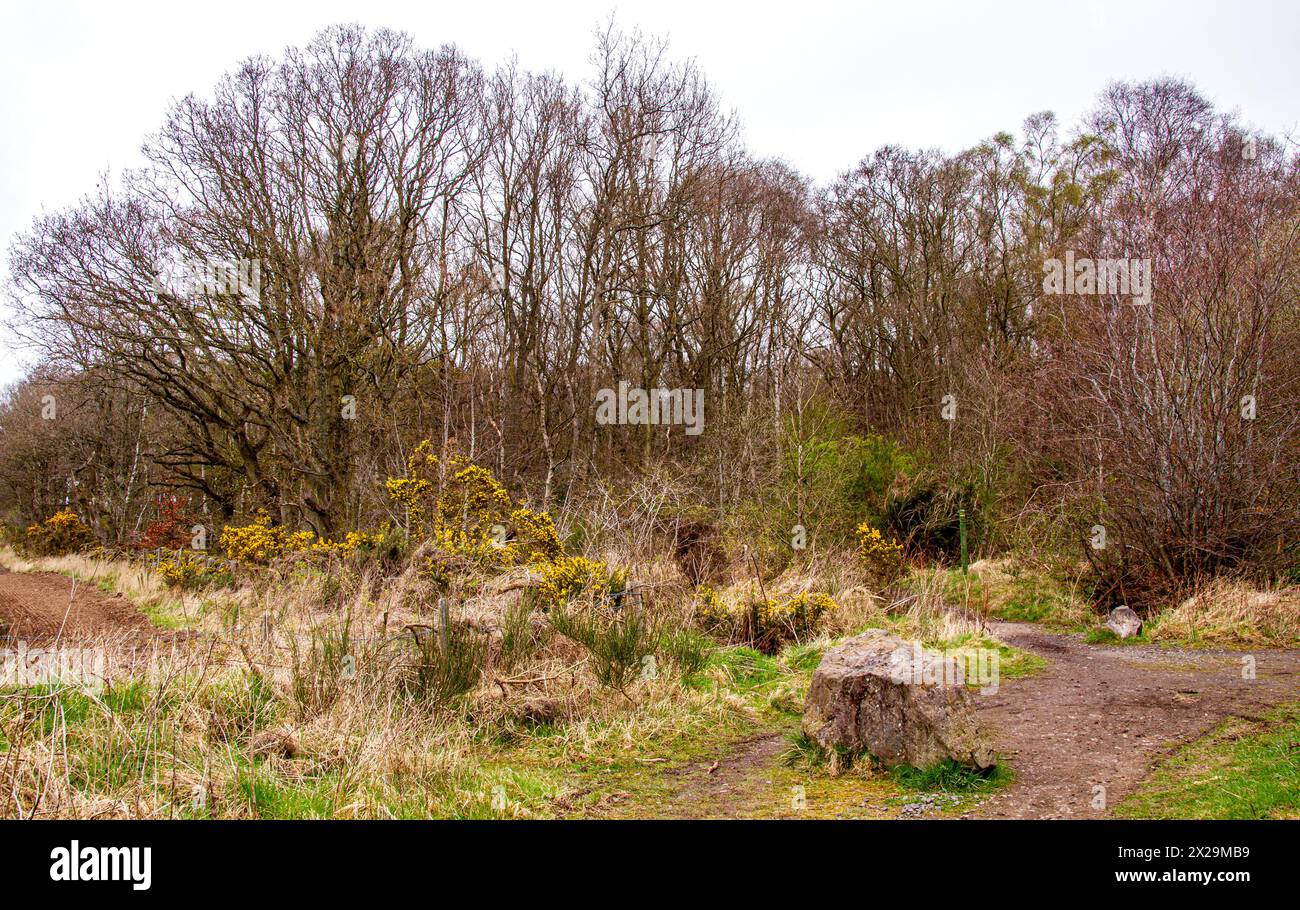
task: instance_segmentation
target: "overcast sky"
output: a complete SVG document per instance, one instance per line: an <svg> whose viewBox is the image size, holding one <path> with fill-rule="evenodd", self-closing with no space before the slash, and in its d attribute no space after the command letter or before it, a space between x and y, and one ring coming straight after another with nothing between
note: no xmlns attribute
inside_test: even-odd
<svg viewBox="0 0 1300 910"><path fill-rule="evenodd" d="M675 56L694 58L744 125L748 145L756 154L781 157L819 180L829 179L884 143L958 151L1000 130L1015 131L1028 113L1050 108L1070 126L1110 80L1175 75L1189 78L1222 109L1237 109L1248 124L1277 134L1300 135L1300 4L1296 0L1060 2L942 2L931 0L875 2L666 0L593 0L462 2L363 0L225 0L221 3L0 1L0 251L43 210L64 208L95 187L99 175L137 166L141 139L159 126L170 101L191 92L205 93L242 58L305 43L325 24L353 21L407 30L424 47L453 42L489 67L515 53L526 68L557 70L577 80L586 79L594 29L613 11L620 25L668 38ZM0 385L22 374L18 359L5 339L0 339Z"/></svg>

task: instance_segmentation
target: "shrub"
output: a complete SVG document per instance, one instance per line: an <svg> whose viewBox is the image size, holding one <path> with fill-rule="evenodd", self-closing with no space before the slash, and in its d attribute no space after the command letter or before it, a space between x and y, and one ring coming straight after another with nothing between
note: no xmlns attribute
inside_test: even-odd
<svg viewBox="0 0 1300 910"><path fill-rule="evenodd" d="M786 642L803 638L810 634L824 616L838 609L838 604L826 593L802 593L781 603L770 599L759 605L756 641L760 651L775 653Z"/></svg>
<svg viewBox="0 0 1300 910"><path fill-rule="evenodd" d="M589 606L570 610L561 607L550 610L549 621L556 631L584 647L591 656L593 673L601 684L626 694L626 687L640 671L644 658L658 652L663 633L660 623L646 611L627 608L615 613Z"/></svg>
<svg viewBox="0 0 1300 910"><path fill-rule="evenodd" d="M825 593L802 593L783 601L771 599L733 603L727 601L711 589L704 587L697 590L696 616L702 627L713 634L730 641L746 641L764 653L775 654L785 643L808 637L826 615L839 609L835 600Z"/></svg>
<svg viewBox="0 0 1300 910"><path fill-rule="evenodd" d="M339 541L318 537L311 530L291 531L282 526L274 525L266 511L259 511L250 524L243 526L226 526L223 530L219 542L228 558L247 565L265 566L277 559L288 555L332 557L340 558L367 557L393 562L400 558L407 546L405 534L386 523L373 532L350 531Z"/></svg>
<svg viewBox="0 0 1300 910"><path fill-rule="evenodd" d="M315 535L311 531L291 532L282 526L273 526L270 515L263 510L257 513L251 523L245 526L226 526L220 535L219 542L228 558L244 564L265 565L287 552L300 552L306 550L313 542Z"/></svg>
<svg viewBox="0 0 1300 910"><path fill-rule="evenodd" d="M389 478L385 484L390 497L405 506L411 535L418 539L431 541L440 554L439 562L467 562L476 567L501 567L553 560L562 554L562 545L550 514L515 505L505 489L489 470L454 452L434 455L430 440L423 440L408 459L406 478Z"/></svg>
<svg viewBox="0 0 1300 910"><path fill-rule="evenodd" d="M625 584L624 573L610 570L606 563L577 556L559 558L541 567L541 581L537 589L537 596L544 609L560 608L581 596L585 596L592 604L606 601L612 593L622 592Z"/></svg>
<svg viewBox="0 0 1300 910"><path fill-rule="evenodd" d="M398 529L386 523L373 532L349 531L342 540L336 541L325 538L316 539L301 551L313 555L331 556L341 558L369 558L391 563L400 559L407 547L406 536Z"/></svg>
<svg viewBox="0 0 1300 910"><path fill-rule="evenodd" d="M502 616L500 662L503 669L508 671L532 658L544 643L533 621L533 610L528 598L520 598L508 607Z"/></svg>
<svg viewBox="0 0 1300 910"><path fill-rule="evenodd" d="M44 522L27 527L25 534L25 544L28 550L36 555L49 556L66 555L80 551L90 546L93 541L93 533L70 508L64 508L47 518Z"/></svg>
<svg viewBox="0 0 1300 910"><path fill-rule="evenodd" d="M481 678L487 660L488 646L486 637L464 623L447 622L443 628L414 636L412 647L414 661L408 665L404 689L409 697L439 706L447 705L474 688Z"/></svg>
<svg viewBox="0 0 1300 910"><path fill-rule="evenodd" d="M682 521L675 527L673 555L678 567L692 584L696 586L714 580L726 562L726 554L719 542L719 533L714 526L704 521Z"/></svg>
<svg viewBox="0 0 1300 910"><path fill-rule="evenodd" d="M168 585L190 591L200 590L208 587L229 586L233 581L229 567L204 555L197 555L193 551L179 550L173 558L162 559L155 565L155 572L160 575Z"/></svg>
<svg viewBox="0 0 1300 910"><path fill-rule="evenodd" d="M954 559L960 554L959 510L966 509L968 524L968 539L975 540L974 524L980 515L974 495L970 487L921 481L904 490L895 491L889 498L882 517L882 526L894 534L907 554L924 555Z"/></svg>
<svg viewBox="0 0 1300 910"><path fill-rule="evenodd" d="M522 506L511 512L510 521L514 539L512 543L507 544L513 551L518 561L523 562L549 561L558 558L562 553L563 547L553 520L549 513L535 511Z"/></svg>
<svg viewBox="0 0 1300 910"><path fill-rule="evenodd" d="M788 413L779 439L771 441L778 448L772 468L726 509L727 539L749 543L760 560L778 572L801 554L792 543L796 527L803 527L803 556L826 548L834 550L851 543L856 526L865 517L879 526L890 492L915 473L921 457L882 435L853 433L854 418L829 404L814 399L798 413Z"/></svg>
<svg viewBox="0 0 1300 910"><path fill-rule="evenodd" d="M191 528L193 523L188 520L184 511L188 501L179 496L173 494L160 496L158 500L159 518L148 525L137 544L140 549L149 550L163 549L178 550L190 545Z"/></svg>
<svg viewBox="0 0 1300 910"><path fill-rule="evenodd" d="M864 522L857 527L858 555L865 569L874 580L882 584L888 584L896 580L903 570L903 547L894 539L868 523Z"/></svg>

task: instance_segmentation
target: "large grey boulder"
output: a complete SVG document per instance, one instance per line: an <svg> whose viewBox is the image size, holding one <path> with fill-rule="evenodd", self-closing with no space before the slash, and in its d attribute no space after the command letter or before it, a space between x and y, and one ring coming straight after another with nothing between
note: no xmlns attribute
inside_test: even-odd
<svg viewBox="0 0 1300 910"><path fill-rule="evenodd" d="M1141 620L1133 610L1126 606L1118 606L1113 609L1105 626L1122 639L1126 639L1135 636L1140 633L1142 626Z"/></svg>
<svg viewBox="0 0 1300 910"><path fill-rule="evenodd" d="M956 662L880 630L870 630L827 652L814 674L805 704L802 731L823 749L872 754L886 765L905 764L923 768L951 759L969 768L986 769L996 763L993 750L975 715L973 699Z"/></svg>

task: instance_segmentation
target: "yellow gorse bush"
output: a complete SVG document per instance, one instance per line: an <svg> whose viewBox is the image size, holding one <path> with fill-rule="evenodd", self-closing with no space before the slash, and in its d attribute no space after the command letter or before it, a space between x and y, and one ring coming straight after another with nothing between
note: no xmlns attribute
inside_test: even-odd
<svg viewBox="0 0 1300 910"><path fill-rule="evenodd" d="M802 593L782 603L778 604L769 599L760 612L760 626L786 625L799 630L812 629L825 615L838 609L838 603L826 593Z"/></svg>
<svg viewBox="0 0 1300 910"><path fill-rule="evenodd" d="M385 487L390 497L405 507L411 538L431 543L435 553L424 561L424 574L435 581L448 581L456 567L501 568L519 565L547 566L563 556L563 546L551 515L516 504L492 472L453 452L440 459L427 439L414 449L407 461L407 477L386 479ZM288 554L348 556L371 547L381 547L392 538L389 525L372 532L352 531L341 540L318 539L312 531L293 532L275 524L263 509L246 525L224 527L219 542L228 558L246 565L266 565Z"/></svg>
<svg viewBox="0 0 1300 910"><path fill-rule="evenodd" d="M186 589L195 589L229 581L229 572L226 567L202 556L186 551L180 551L176 555L159 561L155 567L155 571L169 585Z"/></svg>
<svg viewBox="0 0 1300 910"><path fill-rule="evenodd" d="M323 538L313 540L307 550L312 553L332 555L344 557L350 556L366 547L380 545L386 538L388 527L385 526L374 532L348 532L342 541L335 541Z"/></svg>
<svg viewBox="0 0 1300 910"><path fill-rule="evenodd" d="M516 534L516 539L512 545L523 561L549 561L558 558L562 553L563 547L553 520L549 512L539 512L520 506L512 512L510 518Z"/></svg>
<svg viewBox="0 0 1300 910"><path fill-rule="evenodd" d="M622 588L624 580L620 573L611 571L605 562L577 556L560 556L541 565L541 581L538 587L538 596L546 607L561 607L579 596L588 595L595 603L605 600L611 592Z"/></svg>
<svg viewBox="0 0 1300 910"><path fill-rule="evenodd" d="M288 551L300 551L310 544L314 534L307 532L290 533L283 526L272 526L270 515L263 510L258 512L250 524L243 526L226 526L220 535L219 543L228 558L246 564L264 565Z"/></svg>
<svg viewBox="0 0 1300 910"><path fill-rule="evenodd" d="M704 628L716 634L732 637L747 633L772 645L811 632L826 615L840 608L830 595L823 593L802 593L783 601L768 598L756 604L751 602L739 603L728 602L713 589L703 586L697 590L695 611L697 619ZM756 619L757 628L750 628Z"/></svg>
<svg viewBox="0 0 1300 910"><path fill-rule="evenodd" d="M701 586L697 589L696 610L697 619L707 628L715 628L726 625L730 626L734 620L733 613L733 606L727 604L715 590L707 586Z"/></svg>
<svg viewBox="0 0 1300 910"><path fill-rule="evenodd" d="M880 530L863 521L856 530L858 542L858 555L865 568L879 581L887 583L894 580L901 572L903 567L903 548L896 540L886 535Z"/></svg>
<svg viewBox="0 0 1300 910"><path fill-rule="evenodd" d="M385 486L391 498L405 506L412 537L430 541L442 558L462 559L478 565L497 567L549 562L562 555L562 545L551 515L514 504L505 488L487 468L476 465L460 454L436 455L427 439L418 445L407 461L407 478L388 478Z"/></svg>
<svg viewBox="0 0 1300 910"><path fill-rule="evenodd" d="M387 527L374 532L349 532L340 542L318 537L311 530L291 531L282 526L273 525L270 516L264 510L258 512L250 524L243 526L225 526L218 541L228 558L247 565L264 565L282 556L293 554L348 556L370 545L377 545L385 539Z"/></svg>
<svg viewBox="0 0 1300 910"><path fill-rule="evenodd" d="M71 508L65 508L58 511L40 523L29 526L26 530L25 535L28 548L42 555L64 555L85 549L93 540L93 534L91 530Z"/></svg>

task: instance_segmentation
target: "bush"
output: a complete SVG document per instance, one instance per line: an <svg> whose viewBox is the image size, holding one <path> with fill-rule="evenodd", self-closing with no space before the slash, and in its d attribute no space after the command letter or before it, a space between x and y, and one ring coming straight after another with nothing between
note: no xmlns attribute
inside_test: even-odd
<svg viewBox="0 0 1300 910"><path fill-rule="evenodd" d="M920 481L903 490L895 491L889 498L882 517L884 528L894 534L907 554L942 558L954 560L960 557L959 511L965 509L967 516L968 541L973 543L976 535L974 526L980 514L973 491L969 486L927 481Z"/></svg>
<svg viewBox="0 0 1300 910"><path fill-rule="evenodd" d="M189 546L191 542L191 528L194 523L188 519L185 513L186 500L174 494L161 496L157 499L160 518L149 523L137 544L138 548L144 550L153 550L162 549L177 550Z"/></svg>
<svg viewBox="0 0 1300 910"><path fill-rule="evenodd" d="M562 557L541 566L541 581L537 589L537 598L544 609L560 608L580 597L585 597L591 604L599 604L608 600L611 595L622 592L626 582L625 574L616 570L612 572L606 563L577 556Z"/></svg>
<svg viewBox="0 0 1300 910"><path fill-rule="evenodd" d="M645 657L658 652L663 633L660 623L646 611L626 608L613 615L597 607L586 607L570 610L561 607L552 609L549 614L550 623L556 631L584 647L591 655L593 672L599 682L608 687L625 693L626 687L640 671Z"/></svg>
<svg viewBox="0 0 1300 910"><path fill-rule="evenodd" d="M533 624L533 608L528 598L521 598L506 608L502 618L501 629L502 637L500 655L500 662L503 669L507 671L525 663L537 654L544 642L539 632L550 627L543 626L541 631Z"/></svg>
<svg viewBox="0 0 1300 910"><path fill-rule="evenodd" d="M560 556L563 549L551 515L516 505L493 473L453 451L435 456L430 440L421 441L407 461L407 477L387 479L386 488L391 498L406 507L411 536L432 542L444 563L449 559L481 567L499 567L550 561Z"/></svg>
<svg viewBox="0 0 1300 910"><path fill-rule="evenodd" d="M263 510L258 512L251 523L245 526L226 526L220 535L219 542L228 558L241 563L255 565L265 565L287 552L301 552L311 545L315 536L312 531L290 532L282 526L273 526L270 515Z"/></svg>
<svg viewBox="0 0 1300 910"><path fill-rule="evenodd" d="M374 559L389 564L398 562L408 547L406 534L386 523L372 532L350 531L339 541L319 537L311 530L291 531L283 526L273 525L271 518L265 511L259 511L250 524L243 526L225 526L218 541L228 558L246 565L266 566L278 559L288 556Z"/></svg>
<svg viewBox="0 0 1300 910"><path fill-rule="evenodd" d="M765 563L779 563L794 556L791 539L795 526L805 527L806 547L835 546L850 542L857 524L865 517L879 524L891 490L917 470L918 458L885 436L853 434L848 418L826 406L813 404L798 417L788 417L780 443L778 469L746 499L729 511L729 532L753 545Z"/></svg>
<svg viewBox="0 0 1300 910"><path fill-rule="evenodd" d="M465 624L449 622L444 628L415 635L412 646L414 662L408 666L404 690L409 697L441 706L449 704L474 689L480 680L487 660L488 644L486 637Z"/></svg>
<svg viewBox="0 0 1300 910"><path fill-rule="evenodd" d="M233 583L233 577L228 566L203 555L197 555L193 551L179 550L173 558L162 559L155 565L155 570L168 585L188 591L195 591L210 587L229 586Z"/></svg>
<svg viewBox="0 0 1300 910"><path fill-rule="evenodd" d="M25 546L28 551L36 555L47 556L60 556L78 552L90 546L94 539L92 532L70 508L65 508L48 517L44 522L27 527L25 535Z"/></svg>
<svg viewBox="0 0 1300 910"><path fill-rule="evenodd" d="M902 546L894 539L864 521L857 529L859 559L872 579L881 584L890 584L900 576L904 567Z"/></svg>
<svg viewBox="0 0 1300 910"><path fill-rule="evenodd" d="M718 530L706 521L694 520L690 521L679 521L675 526L673 538L673 554L676 564L692 585L699 585L713 580L726 564L726 554L721 544Z"/></svg>
<svg viewBox="0 0 1300 910"><path fill-rule="evenodd" d="M785 643L808 637L826 615L839 609L835 600L825 593L802 593L781 602L771 599L738 603L728 602L710 588L702 587L696 591L696 616L702 627L711 633L728 641L748 643L765 654L776 654Z"/></svg>

